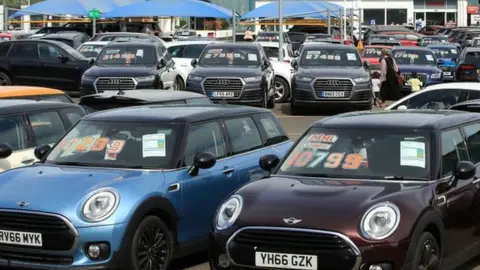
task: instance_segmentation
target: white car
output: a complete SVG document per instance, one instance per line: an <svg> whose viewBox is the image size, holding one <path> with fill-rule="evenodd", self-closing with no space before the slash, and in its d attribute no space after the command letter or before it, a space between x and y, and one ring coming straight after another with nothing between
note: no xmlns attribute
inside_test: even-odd
<svg viewBox="0 0 480 270"><path fill-rule="evenodd" d="M87 58L91 58L96 59L98 55L101 51L103 47L110 43L110 41L88 41L79 46L80 47L76 50L79 52Z"/></svg>
<svg viewBox="0 0 480 270"><path fill-rule="evenodd" d="M480 99L480 83L462 82L453 82L451 83L445 83L429 86L417 92L415 92L397 101L386 108L384 110L409 109L446 109L455 104L469 100Z"/></svg>
<svg viewBox="0 0 480 270"><path fill-rule="evenodd" d="M295 58L293 52L287 44L283 44L283 53L284 57L283 62L278 61L279 43L275 42L258 42L263 48L267 56L271 62L275 73L275 98L277 103L285 102L289 99L291 92L291 80L293 76L293 69L290 64Z"/></svg>
<svg viewBox="0 0 480 270"><path fill-rule="evenodd" d="M195 40L191 41L183 41L164 43L168 51L171 55L173 60L175 63L175 68L178 74L182 78L179 80L177 80L177 90L184 90L189 73L192 71L193 67L191 64L192 60L198 59L206 46L211 43L221 43L221 41L203 40Z"/></svg>

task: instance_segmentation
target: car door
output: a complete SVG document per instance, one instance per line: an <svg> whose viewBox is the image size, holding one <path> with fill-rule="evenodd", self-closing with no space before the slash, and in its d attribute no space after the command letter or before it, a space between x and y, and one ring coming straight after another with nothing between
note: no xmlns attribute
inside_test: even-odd
<svg viewBox="0 0 480 270"><path fill-rule="evenodd" d="M167 50L162 44L157 47L159 59L163 59L167 65L164 67L164 71L160 74L164 89L168 89L174 86L175 79L177 74L175 70L175 63L172 58L170 54Z"/></svg>
<svg viewBox="0 0 480 270"><path fill-rule="evenodd" d="M238 174L234 164L231 159L227 158L227 152L225 136L219 122L215 121L192 124L189 129L186 147L184 155L184 162L185 168L182 173L180 186L184 217L180 228L183 239L200 239L207 236L217 208L222 201L226 197L239 186ZM217 158L216 164L212 168L200 170L198 175L193 176L188 173L188 169L192 166L195 155L202 152L212 152Z"/></svg>
<svg viewBox="0 0 480 270"><path fill-rule="evenodd" d="M0 171L2 171L31 164L28 162L24 162L31 160L34 156L34 145L28 131L26 117L22 114L20 115L0 116L0 143L6 143L12 148L13 152L8 158L0 159Z"/></svg>
<svg viewBox="0 0 480 270"><path fill-rule="evenodd" d="M41 65L38 54L37 45L35 42L14 42L9 52L8 57L9 66L10 72L13 76L12 80L14 84L21 85L30 85L45 86L44 81L40 79L42 75Z"/></svg>
<svg viewBox="0 0 480 270"><path fill-rule="evenodd" d="M397 109L401 106L405 106L409 109L446 109L453 105L467 100L468 94L468 89L439 89L437 90L420 91L418 94L413 94L405 98L405 100L401 101L396 104L391 108L392 110Z"/></svg>
<svg viewBox="0 0 480 270"><path fill-rule="evenodd" d="M478 213L479 208L473 204L478 195L479 189L472 179L466 180L460 180L457 185L436 198L436 201L444 223L445 233L444 253L446 257L459 253L474 243L478 236L474 236L472 228L474 227L475 211ZM441 178L446 180L450 178L454 169L459 161L469 160L467 146L464 137L459 128L455 128L446 131L442 131L440 135L441 156Z"/></svg>
<svg viewBox="0 0 480 270"><path fill-rule="evenodd" d="M38 44L38 48L41 67L40 72L43 84L53 88L68 91L77 91L77 81L80 77L80 67L75 63L75 59L72 57L65 51L56 45L42 42ZM65 56L64 60L60 59Z"/></svg>
<svg viewBox="0 0 480 270"><path fill-rule="evenodd" d="M67 128L62 118L57 110L48 110L50 111L33 112L27 113L28 124L36 146L44 145L47 144L52 146L54 144L63 136Z"/></svg>

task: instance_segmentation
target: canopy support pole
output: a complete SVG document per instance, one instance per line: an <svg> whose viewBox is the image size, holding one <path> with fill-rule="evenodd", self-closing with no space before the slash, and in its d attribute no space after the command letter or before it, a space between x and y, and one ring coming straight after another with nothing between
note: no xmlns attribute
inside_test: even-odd
<svg viewBox="0 0 480 270"><path fill-rule="evenodd" d="M340 32L340 37L343 39L341 40L345 40L344 24L343 19L343 14L342 9L339 9L338 14L339 14L340 22L339 20L340 26L339 24Z"/></svg>
<svg viewBox="0 0 480 270"><path fill-rule="evenodd" d="M330 9L327 9L327 23L328 33L330 36L331 32L331 18Z"/></svg>
<svg viewBox="0 0 480 270"><path fill-rule="evenodd" d="M340 19L342 19L344 24L343 25L343 40L347 39L346 38L347 16L347 10L346 8L347 2L348 1L344 0L343 13L343 18Z"/></svg>
<svg viewBox="0 0 480 270"><path fill-rule="evenodd" d="M95 37L96 33L96 18L93 18L92 21L92 38Z"/></svg>
<svg viewBox="0 0 480 270"><path fill-rule="evenodd" d="M363 11L360 7L359 12L359 20L358 18L359 23L358 36L358 40L363 40L361 26L363 23L363 16L362 11Z"/></svg>
<svg viewBox="0 0 480 270"><path fill-rule="evenodd" d="M351 33L350 38L353 40L354 31L353 24L354 13L353 8L350 11L350 35Z"/></svg>
<svg viewBox="0 0 480 270"><path fill-rule="evenodd" d="M234 9L232 12L232 40L234 44L236 41L236 13Z"/></svg>
<svg viewBox="0 0 480 270"><path fill-rule="evenodd" d="M278 2L279 6L279 49L278 60L281 62L283 62L284 57L283 52L283 0L279 0Z"/></svg>
<svg viewBox="0 0 480 270"><path fill-rule="evenodd" d="M6 0L3 0L3 28L2 30L6 32L8 28L7 23L8 25L8 9L6 5Z"/></svg>

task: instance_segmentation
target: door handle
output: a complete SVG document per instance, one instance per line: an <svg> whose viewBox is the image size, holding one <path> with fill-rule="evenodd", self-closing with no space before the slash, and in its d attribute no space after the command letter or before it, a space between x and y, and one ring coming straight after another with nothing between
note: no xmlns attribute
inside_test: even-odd
<svg viewBox="0 0 480 270"><path fill-rule="evenodd" d="M224 170L223 169L222 173L227 175L232 173L236 170L233 168L229 168Z"/></svg>
<svg viewBox="0 0 480 270"><path fill-rule="evenodd" d="M29 164L34 162L35 159L25 159L20 162L24 164Z"/></svg>

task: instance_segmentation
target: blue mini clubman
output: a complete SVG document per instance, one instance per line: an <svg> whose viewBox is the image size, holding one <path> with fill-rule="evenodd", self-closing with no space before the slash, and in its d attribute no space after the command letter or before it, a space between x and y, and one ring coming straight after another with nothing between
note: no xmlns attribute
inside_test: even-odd
<svg viewBox="0 0 480 270"><path fill-rule="evenodd" d="M437 65L442 71L443 80L446 82L450 82L455 80L455 73L459 59L460 53L456 45L447 43L441 43L439 44L433 44L428 46L427 48L431 49L436 57Z"/></svg>
<svg viewBox="0 0 480 270"><path fill-rule="evenodd" d="M10 170L0 174L0 268L67 269L88 269L165 270L172 258L184 256L195 251L206 249L209 229L217 208L226 197L244 183L265 177L268 173L260 168L258 159L267 154L283 156L292 144L270 110L249 107L221 105L185 106L149 106L125 108L94 113L85 117L54 146L43 145L35 148L35 154L41 161L31 166ZM11 148L0 143L0 156L7 155Z"/></svg>
<svg viewBox="0 0 480 270"><path fill-rule="evenodd" d="M436 84L443 83L442 70L438 68L433 51L427 48L414 46L408 47L393 47L391 53L397 64L400 72L404 77L407 82L415 72L418 76L418 78L423 84L423 86L427 86Z"/></svg>

